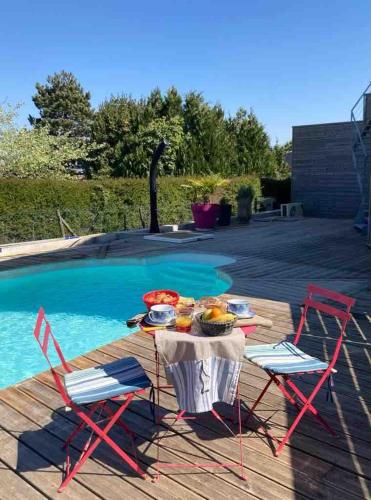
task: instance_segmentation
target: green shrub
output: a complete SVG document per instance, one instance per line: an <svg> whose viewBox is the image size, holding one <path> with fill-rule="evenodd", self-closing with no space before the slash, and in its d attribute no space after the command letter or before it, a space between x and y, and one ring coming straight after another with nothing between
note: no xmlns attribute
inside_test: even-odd
<svg viewBox="0 0 371 500"><path fill-rule="evenodd" d="M79 235L144 227L148 227L149 213L149 196L148 179L110 179L98 181L54 180L26 180L8 179L0 181L0 243L60 237L61 235L57 214L58 209L75 232ZM181 186L190 178L174 177L161 177L158 181L158 202L160 223L175 223L191 220L191 193ZM236 194L241 186L251 185L258 196L260 192L260 180L254 177L234 177L228 185L220 189L218 197L227 196L236 209Z"/></svg>
<svg viewBox="0 0 371 500"><path fill-rule="evenodd" d="M237 202L242 199L249 199L252 201L254 200L255 196L254 188L250 185L244 185L246 186L241 186L238 191L236 196Z"/></svg>

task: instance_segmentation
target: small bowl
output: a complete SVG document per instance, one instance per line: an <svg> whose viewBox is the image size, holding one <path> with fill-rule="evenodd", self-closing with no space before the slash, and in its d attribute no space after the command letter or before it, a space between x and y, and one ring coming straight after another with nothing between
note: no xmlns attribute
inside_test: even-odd
<svg viewBox="0 0 371 500"><path fill-rule="evenodd" d="M162 304L171 305L174 307L176 306L179 300L179 294L176 292L172 290L152 290L154 291L150 291L143 295L142 299L146 306L148 311L149 311L152 306ZM172 297L168 300L170 301L164 302L156 300L156 296L162 293L166 294Z"/></svg>
<svg viewBox="0 0 371 500"><path fill-rule="evenodd" d="M237 320L236 315L233 320L228 321L224 322L218 322L206 321L202 320L202 313L196 314L196 318L200 326L201 330L204 335L211 336L222 336L227 335L231 333L235 324Z"/></svg>

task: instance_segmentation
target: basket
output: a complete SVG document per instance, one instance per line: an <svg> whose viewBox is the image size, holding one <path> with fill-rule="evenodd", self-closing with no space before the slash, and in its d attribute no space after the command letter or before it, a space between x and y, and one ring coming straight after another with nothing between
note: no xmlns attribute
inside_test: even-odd
<svg viewBox="0 0 371 500"><path fill-rule="evenodd" d="M179 300L179 294L176 292L172 290L155 290L145 293L142 298L148 310L152 307L152 306L161 304L168 305L175 307ZM170 296L172 298L165 302L156 300L156 296L160 294L164 293Z"/></svg>
<svg viewBox="0 0 371 500"><path fill-rule="evenodd" d="M196 314L196 318L200 326L201 330L204 335L211 336L220 336L227 335L231 333L235 324L237 320L237 316L232 320L224 322L220 322L204 321L202 319L202 313Z"/></svg>

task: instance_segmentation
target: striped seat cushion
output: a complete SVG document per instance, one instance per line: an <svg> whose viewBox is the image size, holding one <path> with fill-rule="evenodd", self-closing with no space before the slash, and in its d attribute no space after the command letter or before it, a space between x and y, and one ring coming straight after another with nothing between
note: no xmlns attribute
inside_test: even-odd
<svg viewBox="0 0 371 500"><path fill-rule="evenodd" d="M151 386L151 382L140 363L133 357L127 357L104 365L82 370L74 371L65 375L64 380L66 391L73 402L77 404L86 404L107 399L128 393L147 388Z"/></svg>
<svg viewBox="0 0 371 500"><path fill-rule="evenodd" d="M328 367L327 363L320 360L305 353L292 343L286 341L274 344L269 344L246 346L244 353L245 358L264 369L279 374L288 374L324 370Z"/></svg>

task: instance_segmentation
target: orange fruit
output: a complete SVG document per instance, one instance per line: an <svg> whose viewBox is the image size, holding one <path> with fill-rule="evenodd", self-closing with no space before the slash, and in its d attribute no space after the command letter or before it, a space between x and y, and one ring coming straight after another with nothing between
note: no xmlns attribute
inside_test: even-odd
<svg viewBox="0 0 371 500"><path fill-rule="evenodd" d="M223 314L223 313L220 308L215 307L211 309L210 318L210 319L214 319L217 318Z"/></svg>

